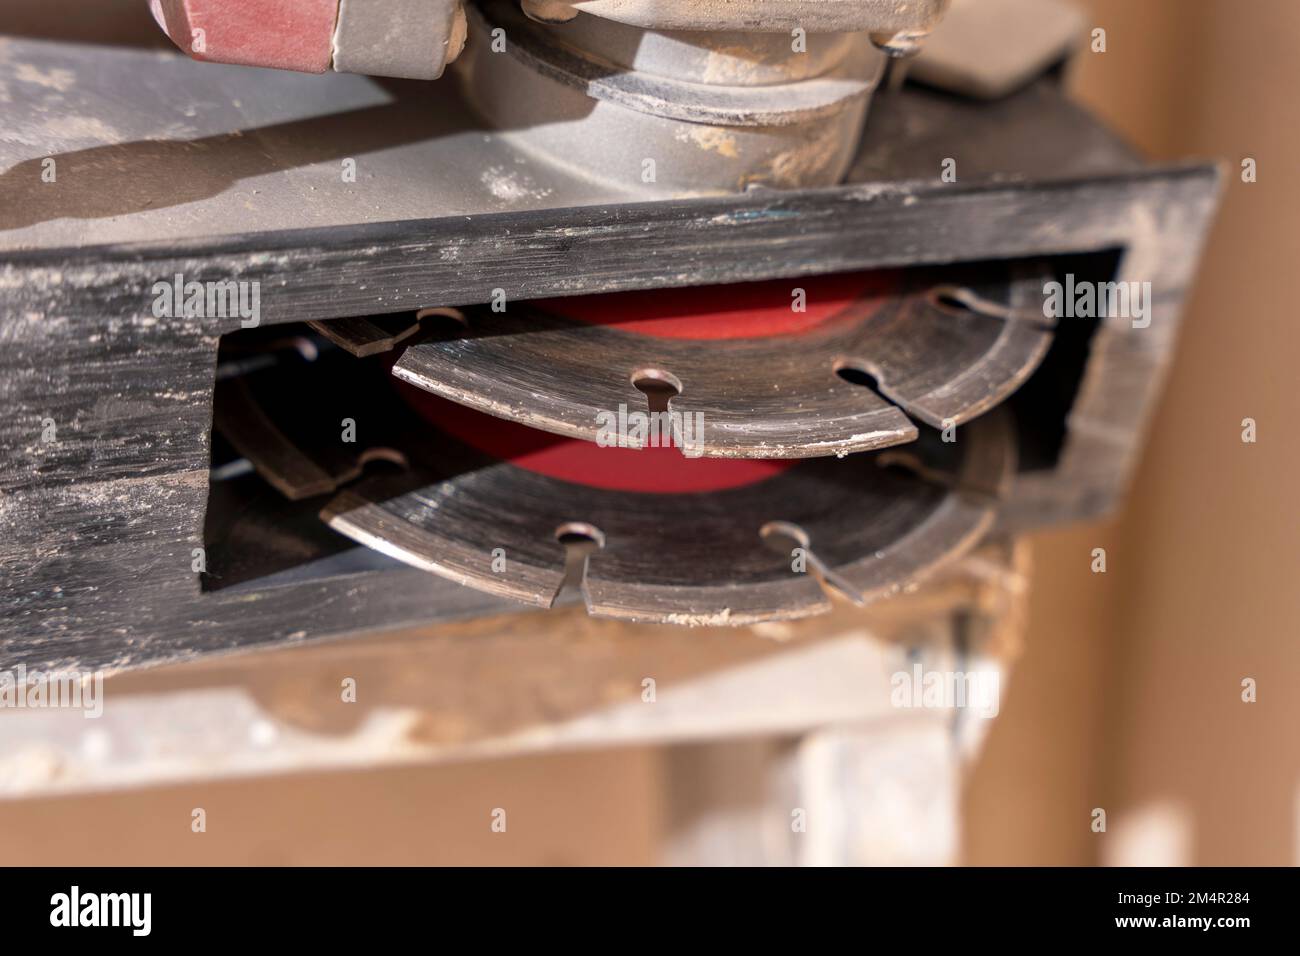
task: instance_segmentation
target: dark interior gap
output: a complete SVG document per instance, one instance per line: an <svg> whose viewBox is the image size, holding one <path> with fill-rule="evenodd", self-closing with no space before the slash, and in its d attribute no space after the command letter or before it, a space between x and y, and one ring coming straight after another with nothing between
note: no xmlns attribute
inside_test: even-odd
<svg viewBox="0 0 1300 956"><path fill-rule="evenodd" d="M203 590L264 587L403 566L399 562L360 546L329 529L318 516L329 495L289 502L248 466L215 428L210 446L212 471L204 530L207 571L201 578ZM1062 319L1043 363L1007 402L1020 436L1019 471L1026 472L1049 470L1058 463L1065 439L1068 415L1078 393L1098 319ZM311 351L338 348L303 323L235 331L222 337L219 346L219 368L233 368L234 362L309 361ZM1120 259L1119 249L1090 254L1053 257L1050 261L1058 279L1071 272L1077 280L1106 281L1114 278ZM646 393L652 407L671 398L677 391L670 385L648 382L654 394ZM878 390L871 374L847 366L838 373L845 379ZM1006 262L962 263L962 270L988 265L1004 270ZM944 267L916 267L941 277Z"/></svg>

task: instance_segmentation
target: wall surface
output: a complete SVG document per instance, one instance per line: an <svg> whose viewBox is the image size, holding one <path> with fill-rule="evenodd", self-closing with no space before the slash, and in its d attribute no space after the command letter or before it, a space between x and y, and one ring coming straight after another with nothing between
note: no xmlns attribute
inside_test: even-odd
<svg viewBox="0 0 1300 956"><path fill-rule="evenodd" d="M1300 351L1291 280L1300 259L1300 131L1295 97L1300 84L1300 4L1283 0L1100 0L1090 5L1090 22L1107 30L1107 51L1081 54L1071 77L1077 97L1153 158L1216 157L1226 164L1222 207L1184 323L1184 334L1130 499L1111 524L1044 535L1036 541L1037 572L1028 647L984 759L971 779L967 802L968 863L1299 864L1300 850L1300 512L1296 495L1300 450L1296 432ZM1092 547L1108 548L1108 574L1094 576L1088 568ZM1106 834L1089 829L1094 807L1108 810ZM1241 160L1257 160L1257 183L1241 182ZM1257 443L1241 442L1243 418L1257 421ZM1241 681L1257 681L1258 702L1243 703Z"/></svg>

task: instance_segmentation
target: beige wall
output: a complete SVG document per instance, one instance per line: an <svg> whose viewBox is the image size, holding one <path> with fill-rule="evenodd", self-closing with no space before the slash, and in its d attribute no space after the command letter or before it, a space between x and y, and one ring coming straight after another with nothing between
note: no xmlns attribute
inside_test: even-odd
<svg viewBox="0 0 1300 956"><path fill-rule="evenodd" d="M1187 315L1178 353L1129 502L1112 526L1069 530L1040 537L1030 645L967 799L967 860L974 863L1187 862L1206 864L1300 864L1300 503L1297 499L1300 343L1291 280L1300 268L1300 55L1300 4L1286 0L1101 0L1091 5L1093 23L1107 29L1107 53L1082 55L1072 79L1079 98L1154 158L1217 157L1228 163L1221 211ZM1107 546L1110 567L1104 583L1088 571L1089 550ZM1108 808L1108 833L1092 835L1087 815L1094 805ZM1249 676L1258 680L1259 703L1241 703L1240 681ZM1241 183L1240 159L1257 158L1259 182ZM1257 419L1259 443L1242 444L1240 421Z"/></svg>
<svg viewBox="0 0 1300 956"><path fill-rule="evenodd" d="M660 838L659 759L654 751L629 750L568 754L423 768L389 769L363 773L319 773L159 788L82 797L0 802L0 864L13 865L119 866L124 865L396 865L647 865L655 861ZM206 833L190 832L191 811L198 806L206 812ZM493 832L492 809L506 808L506 832Z"/></svg>

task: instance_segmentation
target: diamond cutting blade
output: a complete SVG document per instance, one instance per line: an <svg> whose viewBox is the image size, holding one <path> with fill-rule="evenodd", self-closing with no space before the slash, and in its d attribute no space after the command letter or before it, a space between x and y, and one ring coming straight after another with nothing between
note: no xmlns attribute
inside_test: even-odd
<svg viewBox="0 0 1300 956"><path fill-rule="evenodd" d="M365 475L329 500L321 514L332 529L385 554L468 586L543 607L551 605L566 582L566 535L581 535L599 544L578 570L586 606L594 615L683 624L741 624L811 615L829 608L828 590L860 602L889 593L923 576L971 546L993 521L995 501L1013 469L1013 446L1002 418L996 412L956 431L953 443L928 430L906 451L793 461L723 461L684 458L671 449L604 448L498 420L412 388L388 376L384 359L356 359L333 349L314 362L249 373L240 386L259 411L256 427L291 446L292 454L271 454L254 463L261 472L300 456L335 474L328 462L350 456L358 469L379 448L399 453L407 465L404 471ZM350 418L356 442L341 444L337 425ZM221 429L230 437L241 428L239 416L225 416Z"/></svg>
<svg viewBox="0 0 1300 956"><path fill-rule="evenodd" d="M648 380L667 384L675 393L666 408L681 415L700 413L701 430L692 449L707 457L802 458L877 449L914 440L917 421L939 428L966 423L1003 400L1026 379L1046 354L1053 334L1040 309L1046 269L994 265L942 272L849 274L737 285L600 295L508 305L503 313L480 308L470 314L468 330L457 328L407 348L392 370L398 378L455 402L533 427L588 440L598 440L603 417L623 408L646 410L648 398L637 389ZM874 388L864 385L861 372L874 379Z"/></svg>

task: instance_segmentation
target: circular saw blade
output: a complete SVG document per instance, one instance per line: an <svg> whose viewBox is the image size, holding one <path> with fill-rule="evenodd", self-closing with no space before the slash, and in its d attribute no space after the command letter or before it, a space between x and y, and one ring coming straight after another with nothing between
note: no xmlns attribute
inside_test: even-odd
<svg viewBox="0 0 1300 956"><path fill-rule="evenodd" d="M258 430L291 446L253 463L263 470L295 457L326 463L340 455L338 425L350 418L356 439L346 451L360 467L375 456L406 461L405 470L366 475L337 493L321 511L327 525L357 542L464 585L543 607L551 605L566 581L565 528L582 528L602 545L588 556L580 585L588 610L594 615L681 624L741 624L805 616L829 609L828 589L860 602L887 594L929 573L973 544L993 521L996 498L1013 469L1013 444L1000 414L958 429L951 443L929 430L907 451L770 463L685 459L670 449L603 449L577 440L543 436L553 444L574 446L580 453L629 457L635 471L746 468L738 477L710 470L687 487L711 489L664 493L557 478L554 469L535 467L527 456L507 461L433 426L416 410L421 402L448 404L387 377L383 359L355 359L334 350L315 361L246 375L240 386L259 411ZM239 417L226 417L221 428L238 445ZM487 427L527 429L479 415Z"/></svg>
<svg viewBox="0 0 1300 956"><path fill-rule="evenodd" d="M635 384L640 376L673 383L678 393L668 401L669 412L696 416L701 425L691 451L707 457L802 458L872 450L912 441L918 433L914 420L939 428L966 423L1001 402L1039 365L1053 336L1041 312L1043 268L985 266L934 273L867 273L737 285L616 294L512 305L503 312L472 311L468 329L456 329L407 348L392 370L398 379L486 413L559 434L595 442L605 417L622 408L645 410L648 403ZM844 372L869 374L875 387L868 387Z"/></svg>

